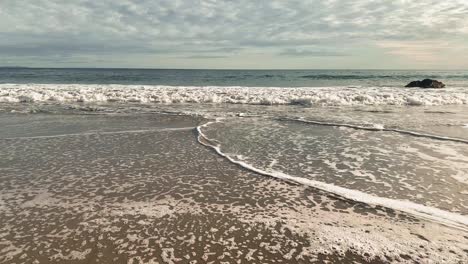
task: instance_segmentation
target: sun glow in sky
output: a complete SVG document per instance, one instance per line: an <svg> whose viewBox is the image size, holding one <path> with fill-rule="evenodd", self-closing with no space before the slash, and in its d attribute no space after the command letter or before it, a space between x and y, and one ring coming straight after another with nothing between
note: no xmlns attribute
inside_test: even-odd
<svg viewBox="0 0 468 264"><path fill-rule="evenodd" d="M406 68L459 69L468 68L468 0L437 1L433 0L301 0L276 0L271 1L231 0L102 0L98 1L84 0L0 0L0 66L71 67L203 68L305 68L309 69L330 68L402 69Z"/></svg>

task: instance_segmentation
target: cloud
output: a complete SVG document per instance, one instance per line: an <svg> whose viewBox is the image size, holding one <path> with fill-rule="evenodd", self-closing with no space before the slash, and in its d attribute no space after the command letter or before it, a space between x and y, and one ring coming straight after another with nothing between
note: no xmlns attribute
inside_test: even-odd
<svg viewBox="0 0 468 264"><path fill-rule="evenodd" d="M299 49L285 49L285 50L279 53L279 55L285 56L289 56L310 57L332 57L349 56L346 53L338 51L334 51L319 49L315 50Z"/></svg>
<svg viewBox="0 0 468 264"><path fill-rule="evenodd" d="M404 51L400 54L387 43L405 43L430 41L446 41L449 49L452 41L468 45L468 2L461 0L442 1L430 0L411 1L405 0L354 0L261 0L257 1L243 0L143 0L138 1L124 0L117 1L109 0L92 1L88 0L37 0L33 1L1 0L0 5L0 58L28 57L45 58L55 55L79 57L98 56L112 60L125 59L129 56L180 56L188 58L213 59L234 55L248 58L249 54L267 53L271 56L280 56L283 60L303 56L332 57L347 55L342 52L346 46L346 53L355 56L366 56L353 51L353 48L376 43L374 47L394 56L405 56L412 52L417 57L429 57L416 47Z"/></svg>
<svg viewBox="0 0 468 264"><path fill-rule="evenodd" d="M420 40L416 41L381 41L376 44L383 49L388 55L407 59L417 65L433 65L435 68L440 67L463 67L463 63L468 59L468 46L462 42L455 42L448 40Z"/></svg>
<svg viewBox="0 0 468 264"><path fill-rule="evenodd" d="M186 56L181 58L194 59L220 59L227 58L230 56L214 55L193 55L189 56Z"/></svg>
<svg viewBox="0 0 468 264"><path fill-rule="evenodd" d="M397 56L408 57L420 61L431 61L435 60L437 55L445 49L450 48L449 42L445 41L434 41L387 41L379 42L378 45L386 50L388 54Z"/></svg>

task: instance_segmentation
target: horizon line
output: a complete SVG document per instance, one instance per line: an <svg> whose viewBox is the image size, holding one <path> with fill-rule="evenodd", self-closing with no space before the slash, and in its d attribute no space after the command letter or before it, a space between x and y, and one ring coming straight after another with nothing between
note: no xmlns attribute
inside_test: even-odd
<svg viewBox="0 0 468 264"><path fill-rule="evenodd" d="M457 68L449 69L423 68L424 69L410 68L379 68L375 69L361 68L289 68L285 69L277 68L174 68L142 67L47 67L25 66L0 66L0 69L92 69L113 70L111 69L120 70L208 70L217 71L215 70L224 71L241 71L245 70L254 71L292 71L309 70L313 71L328 70L334 70L349 71L355 70L378 71L390 70L399 71L468 71L468 69L455 69Z"/></svg>

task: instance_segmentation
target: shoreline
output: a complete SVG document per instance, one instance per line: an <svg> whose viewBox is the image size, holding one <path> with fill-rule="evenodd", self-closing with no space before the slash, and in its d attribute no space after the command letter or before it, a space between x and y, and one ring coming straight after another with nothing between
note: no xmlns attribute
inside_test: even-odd
<svg viewBox="0 0 468 264"><path fill-rule="evenodd" d="M340 199L323 191L262 176L239 168L199 144L192 130L169 129L195 127L203 120L190 116L150 115L90 115L86 117L39 114L46 131L68 130L65 125L73 125L73 130L82 129L106 128L127 133L86 134L71 137L35 138L0 140L3 149L2 160L6 161L1 179L5 183L0 193L0 221L5 224L0 227L0 249L3 261L8 263L29 261L50 262L73 261L77 263L125 263L129 260L146 262L156 261L161 263L227 261L241 259L245 262L319 263L328 260L336 263L354 261L370 263L386 263L390 261L421 261L429 259L463 260L463 246L466 240L459 231L411 217L396 211ZM127 129L135 124L142 124L164 130L135 133ZM20 123L39 117L34 115L11 116ZM451 247L457 249L456 254L450 253Z"/></svg>

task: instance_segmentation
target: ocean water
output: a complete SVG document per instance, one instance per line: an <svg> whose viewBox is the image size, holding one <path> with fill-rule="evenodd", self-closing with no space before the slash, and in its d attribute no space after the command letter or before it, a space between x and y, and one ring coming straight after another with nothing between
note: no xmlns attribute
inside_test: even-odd
<svg viewBox="0 0 468 264"><path fill-rule="evenodd" d="M68 102L101 103L115 102L130 103L215 103L265 105L349 106L370 105L463 105L468 104L466 89L468 78L468 73L464 71L361 71L343 70L338 71L326 70L253 71L241 70L140 70L118 69L53 69L1 68L0 73L0 102ZM436 78L446 83L448 88L441 90L427 90L403 88L410 81L423 78Z"/></svg>
<svg viewBox="0 0 468 264"><path fill-rule="evenodd" d="M172 168L164 173L165 180L187 192L185 182L178 175L187 175L208 186L219 173L225 181L211 191L210 205L217 205L215 212L228 203L235 216L257 223L289 221L289 227L307 237L319 236L317 243L311 241L310 253L351 251L360 256L384 258L396 254L395 261L464 263L468 258L468 94L468 71L295 70L291 71L211 70L53 69L19 69L0 69L0 142L6 150L0 169L8 175L0 178L8 182L8 189L24 189L27 185L24 179L32 178L36 170L45 178L39 180L40 190L54 187L67 192L71 186L86 185L87 194L99 190L92 182L108 181L108 170L134 177L124 184L130 190L139 190L138 181L147 185L160 181L151 174L166 166ZM112 193L119 203L108 206L132 211L133 216L163 217L138 206L142 204L123 205L130 194L124 198ZM409 81L432 77L448 84L446 89L403 88ZM279 215L256 212L249 214L243 206L250 198L234 198L246 194L257 197L268 199L260 203L253 201L255 210L274 210ZM32 190L20 197L9 193L0 196L0 212L10 203L41 192ZM193 186L187 189L203 194L179 209L185 211L210 195ZM112 157L105 167L86 167L87 163L107 159ZM176 211L182 201L170 203L169 209ZM54 164L53 168L35 161L43 159ZM320 204L311 215L308 203ZM157 201L144 202L163 210ZM148 190L135 196L147 197L153 191ZM60 200L40 197L41 203ZM74 174L90 178L86 181L75 178ZM310 195L297 187L315 190ZM284 200L282 207L274 207L278 200ZM124 159L132 160L132 164L121 165ZM276 181L289 183L275 188ZM324 224L332 218L331 230ZM292 198L275 197L293 193ZM324 241L339 248L327 248ZM266 178L273 182L256 182ZM202 163L210 159L222 161ZM139 174L131 172L135 165ZM59 156L62 148L66 156ZM216 188L224 190L216 195ZM317 235L316 230L327 230ZM284 260L290 256L283 252Z"/></svg>
<svg viewBox="0 0 468 264"><path fill-rule="evenodd" d="M191 86L235 86L258 87L324 87L343 86L386 87L401 87L414 80L425 78L442 79L449 87L465 87L468 79L468 71L455 70L447 71L421 70L299 70L183 70L161 69L85 69L9 68L0 68L0 83L9 83L66 84L109 84L142 85Z"/></svg>

